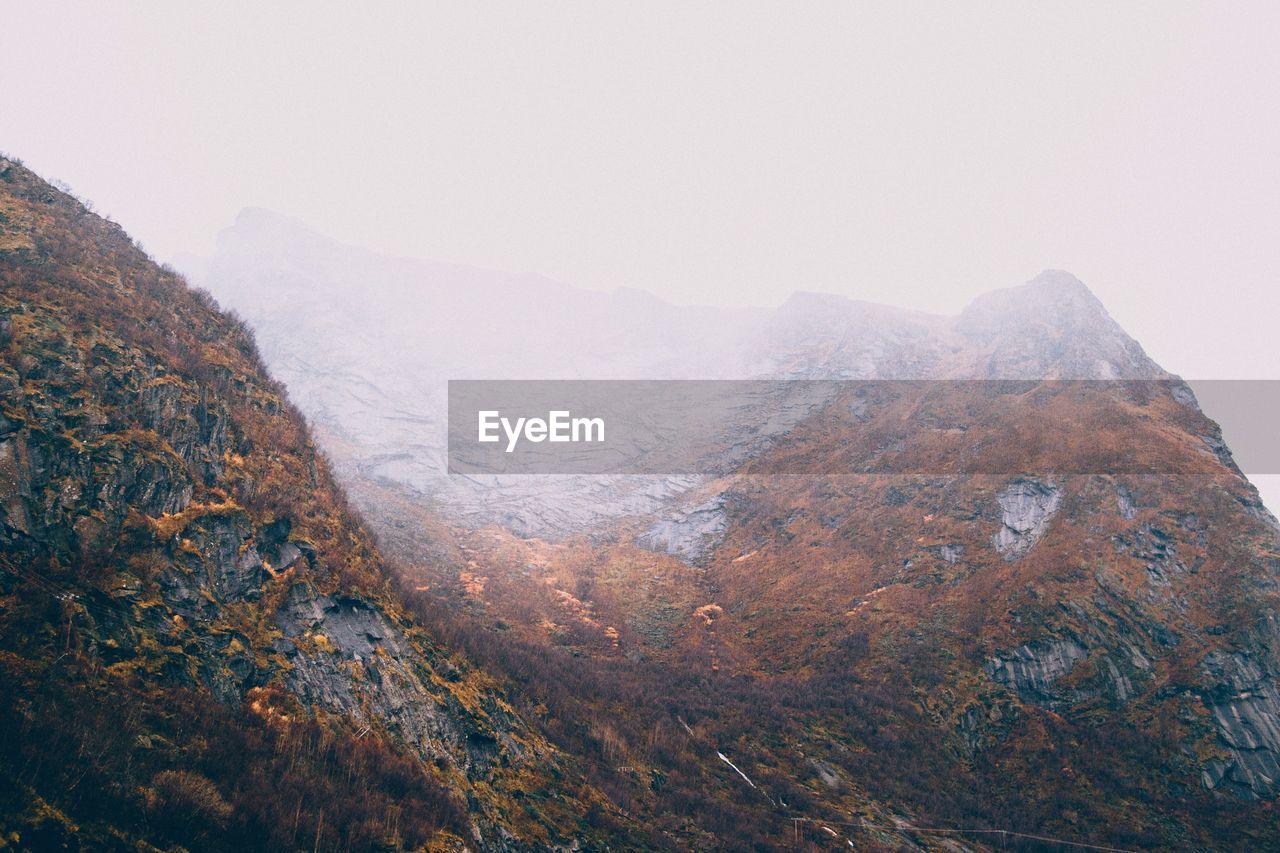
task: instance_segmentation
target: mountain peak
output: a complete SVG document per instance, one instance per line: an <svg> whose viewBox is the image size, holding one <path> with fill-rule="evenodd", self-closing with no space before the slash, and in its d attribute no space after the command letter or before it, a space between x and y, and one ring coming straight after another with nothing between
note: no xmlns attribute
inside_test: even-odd
<svg viewBox="0 0 1280 853"><path fill-rule="evenodd" d="M218 235L219 244L225 241L287 241L294 244L318 243L331 244L332 239L321 234L303 221L267 208L250 206L240 209L233 224Z"/></svg>
<svg viewBox="0 0 1280 853"><path fill-rule="evenodd" d="M304 222L284 214L263 207L244 207L238 214L233 224L221 231L217 236L213 266L226 263L229 258L253 258L260 264L267 260L293 268L323 269L323 264L330 262L340 245L337 241L317 231Z"/></svg>
<svg viewBox="0 0 1280 853"><path fill-rule="evenodd" d="M1066 293L1078 295L1086 295L1096 299L1089 288L1078 278L1068 271L1057 269L1045 269L1026 283L1026 288L1055 293Z"/></svg>
<svg viewBox="0 0 1280 853"><path fill-rule="evenodd" d="M1081 280L1069 272L1048 268L1023 284L994 290L977 297L962 311L961 317L975 317L996 311L1002 314L1019 314L1054 315L1060 318L1065 314L1092 315L1097 319L1111 319L1101 301Z"/></svg>
<svg viewBox="0 0 1280 853"><path fill-rule="evenodd" d="M234 223L236 227L292 227L300 230L311 231L312 229L299 220L268 208L253 206L248 206L241 209L237 215Z"/></svg>
<svg viewBox="0 0 1280 853"><path fill-rule="evenodd" d="M988 369L992 376L1058 378L1139 378L1165 375L1134 340L1118 325L1092 291L1072 273L1051 269L1042 272L1023 285L995 290L974 299L960 314L955 328L968 338L991 352Z"/></svg>

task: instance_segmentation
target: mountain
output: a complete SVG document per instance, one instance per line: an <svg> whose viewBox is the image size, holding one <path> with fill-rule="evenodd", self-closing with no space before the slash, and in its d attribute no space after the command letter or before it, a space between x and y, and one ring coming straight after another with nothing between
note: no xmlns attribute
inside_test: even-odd
<svg viewBox="0 0 1280 853"><path fill-rule="evenodd" d="M476 633L500 631L529 645L565 648L576 662L592 658L604 680L643 684L623 699L574 712L633 719L627 763L653 775L668 772L643 739L645 729L675 716L718 744L748 776L810 815L878 822L859 808L867 800L909 804L914 826L988 826L1125 848L1260 849L1274 845L1280 650L1276 640L1280 535L1248 482L1213 450L1214 424L1172 394L1126 396L1122 385L1102 386L1112 398L1082 401L1072 384L1034 382L1018 387L1000 418L989 418L988 400L901 392L820 416L794 430L789 440L654 517L631 518L554 543L489 529L459 536L466 562L454 578L417 566L457 612L472 614ZM907 474L853 474L882 452L886 438L923 461L955 436L988 459L957 475L913 461ZM1012 442L1037 441L1040 422L1082 418L1081 443L1027 446L1030 470L1002 472ZM1090 465L1088 453L1136 446L1146 457L1112 471ZM785 455L807 459L807 477L769 475ZM578 688L579 695L613 695L617 690Z"/></svg>
<svg viewBox="0 0 1280 853"><path fill-rule="evenodd" d="M1071 378L1116 379L1146 378L1161 375L1162 371L1108 314L1100 301L1074 275L1050 269L1023 286L994 291L976 299L957 317L956 328L985 354L986 378Z"/></svg>
<svg viewBox="0 0 1280 853"><path fill-rule="evenodd" d="M673 306L632 293L596 294L541 280L379 257L270 219L306 246L252 250L264 226L249 219L224 234L205 283L253 324L271 364L290 385L405 578L412 607L448 642L519 685L515 702L566 753L601 756L590 779L647 824L724 840L732 830L709 818L675 819L735 803L744 837L791 821L795 836L817 846L929 846L951 838L920 828L989 828L1125 848L1259 849L1280 844L1273 817L1280 776L1280 649L1277 634L1278 527L1185 386L1152 362L1081 282L1057 270L979 298L953 318L802 292L776 309L731 311ZM891 385L813 412L779 440L717 477L450 479L440 469L444 379L462 377L979 379L1017 382ZM349 334L327 328L347 311L363 312ZM812 477L774 477L796 459Z"/></svg>
<svg viewBox="0 0 1280 853"><path fill-rule="evenodd" d="M516 714L500 682L423 630L394 593L383 558L332 476L302 417L264 368L249 329L170 271L158 267L114 224L99 218L13 160L0 158L0 721L0 845L8 849L515 849L596 844L606 836L618 847L644 835L565 756Z"/></svg>
<svg viewBox="0 0 1280 853"><path fill-rule="evenodd" d="M638 291L592 292L532 275L518 275L379 255L326 237L291 219L260 209L248 209L223 233L199 283L245 318L258 335L267 365L289 388L348 481L358 506L376 520L378 503L427 500L471 527L497 521L524 534L554 536L620 516L657 510L690 485L689 480L489 477L463 479L446 476L446 380L466 378L710 379L715 378L1137 378L1164 375L1080 282L1064 272L1047 272L1026 285L987 294L956 317L936 316L822 294L798 293L777 309L737 309L673 305Z"/></svg>

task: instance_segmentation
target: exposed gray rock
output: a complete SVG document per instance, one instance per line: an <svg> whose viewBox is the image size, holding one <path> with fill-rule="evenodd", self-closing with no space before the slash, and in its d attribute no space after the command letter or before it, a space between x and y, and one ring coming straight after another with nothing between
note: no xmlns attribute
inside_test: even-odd
<svg viewBox="0 0 1280 853"><path fill-rule="evenodd" d="M1056 683L1090 656L1090 650L1083 641L1068 637L1028 644L998 654L988 661L985 669L994 679L1015 690L1023 701L1040 706L1060 709L1104 697L1117 704L1127 703L1137 695L1141 686L1149 679L1152 663L1136 643L1123 641L1117 646L1106 651L1093 647L1094 666L1092 675L1077 686L1066 688Z"/></svg>
<svg viewBox="0 0 1280 853"><path fill-rule="evenodd" d="M1016 691L1025 702L1048 707L1077 698L1074 693L1060 691L1054 684L1057 680L1070 672L1088 656L1088 651L1072 638L1060 638L1022 646L992 657L984 667L991 677Z"/></svg>
<svg viewBox="0 0 1280 853"><path fill-rule="evenodd" d="M1128 488L1118 483L1115 488L1117 505L1117 510L1121 517L1127 519L1133 519L1136 515L1137 511L1137 507L1132 494Z"/></svg>
<svg viewBox="0 0 1280 853"><path fill-rule="evenodd" d="M295 543L286 543L281 546L273 563L273 568L277 571L282 571L292 566L300 559L304 556L304 551Z"/></svg>
<svg viewBox="0 0 1280 853"><path fill-rule="evenodd" d="M1206 787L1225 790L1249 798L1272 797L1280 790L1280 689L1277 685L1280 668L1280 624L1273 613L1246 633L1250 642L1239 651L1216 651L1207 655L1203 663L1203 670L1215 686L1203 694L1203 701L1210 712L1220 742L1229 758L1208 761L1202 771L1202 780Z"/></svg>
<svg viewBox="0 0 1280 853"><path fill-rule="evenodd" d="M967 756L972 757L981 749L984 725L987 716L984 708L980 705L974 704L967 708L960 717L956 724L956 732Z"/></svg>
<svg viewBox="0 0 1280 853"><path fill-rule="evenodd" d="M1200 437L1202 441L1213 455L1226 467L1234 471L1238 471L1237 467L1232 454L1225 442L1220 435L1205 435Z"/></svg>
<svg viewBox="0 0 1280 853"><path fill-rule="evenodd" d="M221 602L232 602L257 599L261 593L261 586L269 577L260 555L251 542L251 529L245 517L238 515L231 517L210 517L201 519L188 526L183 535L201 555L200 563L208 573L208 590Z"/></svg>
<svg viewBox="0 0 1280 853"><path fill-rule="evenodd" d="M294 645L288 656L292 667L285 675L287 685L303 700L358 719L383 724L424 753L433 756L448 755L446 745L461 746L464 737L433 698L407 651L409 644L402 631L388 621L384 614L363 601L321 595L309 583L292 586L278 617L278 625Z"/></svg>
<svg viewBox="0 0 1280 853"><path fill-rule="evenodd" d="M1025 555L1046 532L1051 518L1061 505L1061 491L1051 482L1046 483L1036 479L1012 481L997 497L1002 513L1002 526L992 539L994 547L1010 561L1018 559Z"/></svg>
<svg viewBox="0 0 1280 853"><path fill-rule="evenodd" d="M717 495L709 500L690 508L675 511L638 536L636 542L642 547L676 556L690 565L696 565L706 560L723 539L728 525L725 495Z"/></svg>
<svg viewBox="0 0 1280 853"><path fill-rule="evenodd" d="M1115 537L1114 542L1118 552L1144 561L1149 584L1152 594L1167 597L1173 594L1173 579L1187 571L1187 567L1179 557L1177 542L1173 536L1163 528L1154 524L1143 524L1138 529ZM1201 532L1190 526L1189 530L1193 535ZM1196 520L1190 518L1190 523L1194 525Z"/></svg>
<svg viewBox="0 0 1280 853"><path fill-rule="evenodd" d="M291 588L278 617L278 623L287 637L296 637L308 631L321 631L331 644L349 658L358 661L368 660L380 651L397 657L403 655L408 647L400 630L389 623L383 613L362 600L319 595L310 584L298 584Z"/></svg>
<svg viewBox="0 0 1280 853"><path fill-rule="evenodd" d="M1260 499L1248 498L1237 498L1248 514L1279 532L1280 532L1280 520L1264 505Z"/></svg>
<svg viewBox="0 0 1280 853"><path fill-rule="evenodd" d="M1121 702L1126 702L1135 695L1134 685L1127 675L1123 673L1110 656L1102 656L1100 663L1105 669L1106 676L1110 681L1113 695Z"/></svg>
<svg viewBox="0 0 1280 853"><path fill-rule="evenodd" d="M842 777L842 771L830 763L818 758L809 756L808 761L813 768L821 782L829 789L839 791L845 787L845 783Z"/></svg>
<svg viewBox="0 0 1280 853"><path fill-rule="evenodd" d="M112 548L130 510L149 516L180 512L192 500L192 485L185 460L170 454L145 456L110 438L89 453L69 441L47 440L47 432L36 435L26 427L0 442L0 543L18 553L40 543L62 558L83 557Z"/></svg>
<svg viewBox="0 0 1280 853"><path fill-rule="evenodd" d="M1175 382L1170 384L1170 392L1172 397L1180 404L1199 411L1200 409L1197 398L1191 388L1185 382Z"/></svg>

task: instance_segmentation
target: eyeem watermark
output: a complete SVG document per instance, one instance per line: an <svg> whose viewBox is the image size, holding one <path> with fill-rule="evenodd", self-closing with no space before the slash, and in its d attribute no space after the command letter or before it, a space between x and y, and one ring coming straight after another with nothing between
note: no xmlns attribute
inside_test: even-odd
<svg viewBox="0 0 1280 853"><path fill-rule="evenodd" d="M478 442L483 443L500 442L499 428L507 440L505 452L510 453L514 452L521 439L534 443L546 441L554 443L570 442L575 443L588 443L605 442L605 421L599 417L573 417L568 410L551 410L546 419L538 417L518 417L513 421L496 410L482 410L477 413L478 429Z"/></svg>
<svg viewBox="0 0 1280 853"><path fill-rule="evenodd" d="M1275 441L1275 424L1280 423L1280 381L1192 381L1158 378L1125 380L451 380L448 385L448 469L451 474L722 475L731 472L817 476L840 474L915 474L944 477L967 473L1009 475L1046 470L1059 474L1184 473L1206 476L1237 463L1245 473L1280 473L1280 443Z"/></svg>

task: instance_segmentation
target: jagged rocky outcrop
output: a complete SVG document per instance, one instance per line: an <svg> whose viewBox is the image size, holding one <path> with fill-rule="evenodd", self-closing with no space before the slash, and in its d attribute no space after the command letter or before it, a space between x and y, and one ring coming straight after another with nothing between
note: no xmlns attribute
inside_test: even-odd
<svg viewBox="0 0 1280 853"><path fill-rule="evenodd" d="M1025 644L994 654L983 667L991 678L1014 691L1023 702L1058 711L1090 706L1101 700L1114 708L1122 708L1149 685L1152 675L1152 643L1126 627L1118 631L1107 623L1104 615L1078 603L1072 603L1061 611L1080 636L1070 633ZM1088 669L1087 677L1080 677L1082 669Z"/></svg>
<svg viewBox="0 0 1280 853"><path fill-rule="evenodd" d="M993 678L1015 689L1025 701L1048 706L1067 700L1055 686L1058 679L1069 673L1088 656L1088 651L1072 638L1061 638L1034 644L1024 644L1002 655L994 657L986 664L987 671Z"/></svg>
<svg viewBox="0 0 1280 853"><path fill-rule="evenodd" d="M1050 521L1060 506L1062 492L1051 482L1043 482L1034 478L1012 482L997 494L997 498L1001 511L1001 528L992 539L993 546L1008 560L1015 560L1025 555L1047 531Z"/></svg>
<svg viewBox="0 0 1280 853"><path fill-rule="evenodd" d="M457 677L457 670L447 666L442 676L425 664L404 631L383 612L361 598L321 594L312 584L300 583L289 588L276 621L283 635L272 644L291 665L283 678L303 701L388 729L432 760L449 761L459 754L471 772L485 769L503 751L509 756L521 754L518 742L502 730L518 724L492 697L482 709L469 710L431 683L433 679ZM352 679L351 669L358 669L364 677ZM500 738L505 750L497 749Z"/></svg>
<svg viewBox="0 0 1280 853"><path fill-rule="evenodd" d="M690 565L696 565L706 560L711 553L721 542L728 524L727 517L727 498L722 493L695 505L670 512L637 537L636 542L642 547L676 556Z"/></svg>
<svg viewBox="0 0 1280 853"><path fill-rule="evenodd" d="M1267 613L1257 624L1249 627L1243 634L1251 642L1234 651L1215 651L1206 656L1202 667L1211 684L1203 696L1224 754L1207 762L1202 773L1204 786L1217 790L1224 789L1249 798L1273 797L1280 788L1280 687L1280 617Z"/></svg>

